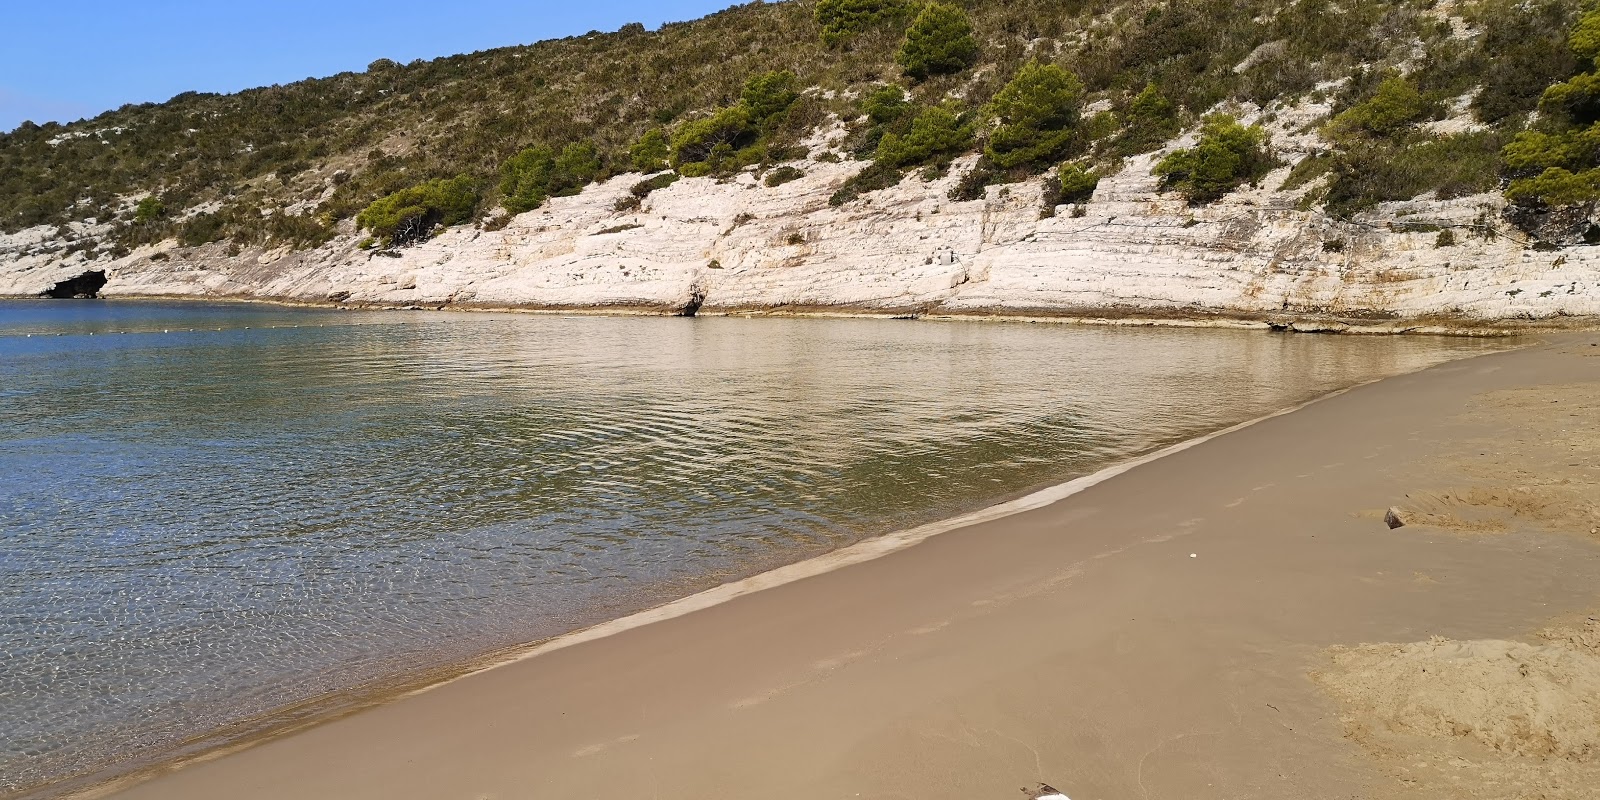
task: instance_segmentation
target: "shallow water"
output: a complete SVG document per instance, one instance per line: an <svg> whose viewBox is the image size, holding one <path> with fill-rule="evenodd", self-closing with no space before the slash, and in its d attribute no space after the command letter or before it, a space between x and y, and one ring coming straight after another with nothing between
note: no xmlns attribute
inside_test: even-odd
<svg viewBox="0 0 1600 800"><path fill-rule="evenodd" d="M312 310L243 305L41 301L0 304L0 793L167 750L180 740L302 698L534 640L896 528L940 518L1365 380L1500 346L1466 339L1297 336L1221 330L1144 330L1051 325L832 320L626 318Z"/></svg>

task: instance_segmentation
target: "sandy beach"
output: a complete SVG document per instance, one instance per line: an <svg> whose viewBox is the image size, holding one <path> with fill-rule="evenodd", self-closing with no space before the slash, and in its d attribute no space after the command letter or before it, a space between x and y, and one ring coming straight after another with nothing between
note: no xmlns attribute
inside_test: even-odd
<svg viewBox="0 0 1600 800"><path fill-rule="evenodd" d="M1600 345L1596 334L1569 334L1517 351L1472 358L1355 389L1139 465L1044 507L958 528L889 554L733 598L700 610L537 654L289 735L95 792L120 798L508 799L513 798L1011 798L1044 782L1074 798L1586 798L1600 785Z"/></svg>

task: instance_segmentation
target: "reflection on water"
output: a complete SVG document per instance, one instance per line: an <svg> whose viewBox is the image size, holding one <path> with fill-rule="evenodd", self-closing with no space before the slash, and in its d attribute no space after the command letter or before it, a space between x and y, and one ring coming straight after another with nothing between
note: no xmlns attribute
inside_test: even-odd
<svg viewBox="0 0 1600 800"><path fill-rule="evenodd" d="M885 531L937 518L1348 385L1486 347L1470 340L1300 336L1207 330L1134 330L1044 325L824 320L666 319L360 312L152 303L0 303L0 760L0 792L170 746L181 738L311 695L545 636Z"/></svg>

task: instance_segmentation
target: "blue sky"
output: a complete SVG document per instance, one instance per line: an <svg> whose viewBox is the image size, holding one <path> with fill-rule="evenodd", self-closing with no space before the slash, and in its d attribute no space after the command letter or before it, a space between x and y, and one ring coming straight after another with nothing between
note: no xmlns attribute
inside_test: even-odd
<svg viewBox="0 0 1600 800"><path fill-rule="evenodd" d="M25 120L69 122L132 102L162 101L186 90L226 92L361 69L378 57L404 62L602 30L610 32L629 22L641 22L653 29L663 22L693 19L733 4L733 0L588 0L584 2L552 2L545 0L148 0L56 0L7 4L0 36L0 131L9 131Z"/></svg>

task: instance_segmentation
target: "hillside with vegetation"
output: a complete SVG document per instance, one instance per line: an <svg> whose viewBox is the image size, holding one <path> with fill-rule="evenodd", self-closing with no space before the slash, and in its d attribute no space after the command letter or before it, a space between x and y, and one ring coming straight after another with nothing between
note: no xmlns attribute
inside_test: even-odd
<svg viewBox="0 0 1600 800"><path fill-rule="evenodd" d="M844 206L906 181L941 180L958 164L952 200L981 198L988 187L1045 178L1043 213L1090 198L1099 180L1188 131L1192 145L1168 150L1150 170L1195 207L1213 203L1284 164L1262 126L1296 104L1323 103L1329 112L1304 126L1326 146L1294 163L1284 187L1308 187L1300 206L1343 220L1385 202L1503 192L1507 217L1531 231L1573 208L1587 220L1600 190L1600 12L1576 0L966 0L794 0L737 6L697 21L600 33L402 65L380 59L366 71L224 95L184 94L164 103L129 106L72 124L25 125L0 137L0 234L55 225L48 248L117 258L142 245L174 239L180 247L314 247L359 229L368 249L417 243L459 224L494 230L513 216L622 173L645 174L616 205L622 211L682 177L726 180L745 171L772 187L803 176L808 137L831 127L840 131L827 157L857 164L829 201Z"/></svg>

